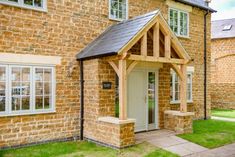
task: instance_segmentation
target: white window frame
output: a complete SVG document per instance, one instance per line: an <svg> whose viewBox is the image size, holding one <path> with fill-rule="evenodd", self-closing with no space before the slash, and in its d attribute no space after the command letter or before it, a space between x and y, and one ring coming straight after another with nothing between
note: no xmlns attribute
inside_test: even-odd
<svg viewBox="0 0 235 157"><path fill-rule="evenodd" d="M42 7L38 7L25 4L24 5L24 0L18 0L18 2L13 2L5 0L0 0L0 4L9 5L11 6L18 7L26 9L34 10L38 11L47 12L47 0L42 0Z"/></svg>
<svg viewBox="0 0 235 157"><path fill-rule="evenodd" d="M173 30L172 30L176 35L176 36L185 38L189 38L189 31L190 33L189 24L189 12L188 12L178 9L170 7L169 6L168 15L168 22L170 27L170 11L173 10L178 12L178 17L176 18L178 18L177 23L178 29L177 27L178 30L176 34ZM187 30L187 35L180 35L180 13L184 13L187 14L187 28L188 32Z"/></svg>
<svg viewBox="0 0 235 157"><path fill-rule="evenodd" d="M111 1L113 0L109 0L109 19L111 20L120 21L127 20L128 19L129 11L128 13L129 7L129 6L128 3L129 5L128 0L126 0L126 18L124 19L117 18L113 18L111 15Z"/></svg>
<svg viewBox="0 0 235 157"><path fill-rule="evenodd" d="M175 71L172 70L171 72L172 82L171 81L172 85L172 100L170 100L170 103L173 104L179 104L180 102L180 98L179 96L179 100L176 100L175 95L175 78L178 77L179 83L180 86L180 79ZM191 77L190 81L191 85L190 89L191 97L190 95L191 99L189 101L188 99L188 95L187 98L187 103L193 103L193 92L192 94L193 90L192 91L193 87L193 72L191 71L187 71L187 76L190 75ZM188 81L187 83L187 88L188 86ZM188 88L187 90L187 95L188 93ZM179 94L180 96L180 91L179 90Z"/></svg>
<svg viewBox="0 0 235 157"><path fill-rule="evenodd" d="M9 64L0 64L0 66L6 67L6 95L5 112L0 112L0 117L7 116L27 115L35 114L39 114L52 113L56 112L55 106L56 94L56 84L55 67L53 66L45 66L29 65ZM25 110L13 111L12 108L11 100L12 98L11 86L12 82L10 77L11 75L12 67L30 67L30 108L29 110ZM35 97L36 99L35 92L35 69L38 68L51 69L51 87L52 92L51 95L51 105L49 109L36 109L35 106Z"/></svg>

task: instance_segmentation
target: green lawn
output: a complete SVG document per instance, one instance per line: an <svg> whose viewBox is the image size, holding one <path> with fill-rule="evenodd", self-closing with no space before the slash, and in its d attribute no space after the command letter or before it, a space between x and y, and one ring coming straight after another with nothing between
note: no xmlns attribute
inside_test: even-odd
<svg viewBox="0 0 235 157"><path fill-rule="evenodd" d="M0 150L0 157L157 157L179 157L176 155L158 148L148 143L144 143L128 148L120 150L120 151L96 145L97 144L86 142L61 142L57 143L53 143L34 146L18 149L4 150Z"/></svg>
<svg viewBox="0 0 235 157"><path fill-rule="evenodd" d="M193 129L194 133L190 134L188 134L178 135L178 136L187 140L195 143L208 148L214 148L222 146L228 144L234 143L235 141L235 124L234 122L230 122L213 120L205 120L207 121L201 120L197 120L199 121L194 121L193 125Z"/></svg>
<svg viewBox="0 0 235 157"><path fill-rule="evenodd" d="M235 118L235 110L231 110L219 109L213 109L212 112L212 116L222 117L231 118Z"/></svg>

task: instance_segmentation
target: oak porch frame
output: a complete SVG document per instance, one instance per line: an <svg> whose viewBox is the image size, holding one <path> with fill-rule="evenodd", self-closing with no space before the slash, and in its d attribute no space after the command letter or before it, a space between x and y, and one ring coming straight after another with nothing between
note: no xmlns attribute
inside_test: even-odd
<svg viewBox="0 0 235 157"><path fill-rule="evenodd" d="M125 46L121 49L117 56L111 57L107 60L108 62L113 68L119 78L119 120L127 120L127 81L128 75L134 68L137 64L144 61L145 62L166 63L171 64L173 69L175 70L178 75L180 79L181 86L180 87L180 112L187 112L187 93L186 95L187 87L187 79L186 64L189 62L190 58L171 30L167 24L160 15L154 18L151 22ZM141 42L140 51L140 55L136 55L128 53L132 46L140 40ZM148 56L147 49L147 36L150 35L153 41L153 56ZM165 48L164 57L160 57L160 29L162 33L163 32L165 40L163 42ZM174 48L179 58L171 58L171 47ZM153 33L149 33L149 29L153 28ZM128 61L131 63L128 65Z"/></svg>

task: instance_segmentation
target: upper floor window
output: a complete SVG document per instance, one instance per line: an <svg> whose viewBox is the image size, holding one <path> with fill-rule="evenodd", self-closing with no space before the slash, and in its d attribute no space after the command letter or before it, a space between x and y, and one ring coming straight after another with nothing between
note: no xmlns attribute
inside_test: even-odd
<svg viewBox="0 0 235 157"><path fill-rule="evenodd" d="M118 20L121 21L127 19L128 13L128 0L109 0L109 18L114 20Z"/></svg>
<svg viewBox="0 0 235 157"><path fill-rule="evenodd" d="M54 67L44 67L32 66L10 65L0 65L0 115L13 115L39 113L52 112L55 108L55 86L54 71Z"/></svg>
<svg viewBox="0 0 235 157"><path fill-rule="evenodd" d="M171 103L180 103L180 79L176 73L177 72L171 72ZM193 73L191 72L187 72L187 102L191 102L193 101L192 98L192 81Z"/></svg>
<svg viewBox="0 0 235 157"><path fill-rule="evenodd" d="M190 36L189 35L189 14L186 12L175 9L170 8L169 13L169 24L172 30L172 31L176 33L176 35L186 37Z"/></svg>
<svg viewBox="0 0 235 157"><path fill-rule="evenodd" d="M42 11L46 11L46 0L0 0L0 3L3 4L10 5L18 7L22 7L23 8L37 10Z"/></svg>

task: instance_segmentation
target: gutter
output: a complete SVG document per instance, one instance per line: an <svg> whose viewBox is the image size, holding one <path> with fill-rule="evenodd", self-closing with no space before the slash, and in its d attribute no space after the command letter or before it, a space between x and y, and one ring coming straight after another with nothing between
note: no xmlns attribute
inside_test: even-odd
<svg viewBox="0 0 235 157"><path fill-rule="evenodd" d="M207 15L209 14L209 10L208 9L205 15L204 13L204 120L207 120Z"/></svg>
<svg viewBox="0 0 235 157"><path fill-rule="evenodd" d="M83 140L84 138L84 133L83 135L84 131L84 73L83 64L83 60L80 60L80 140Z"/></svg>

